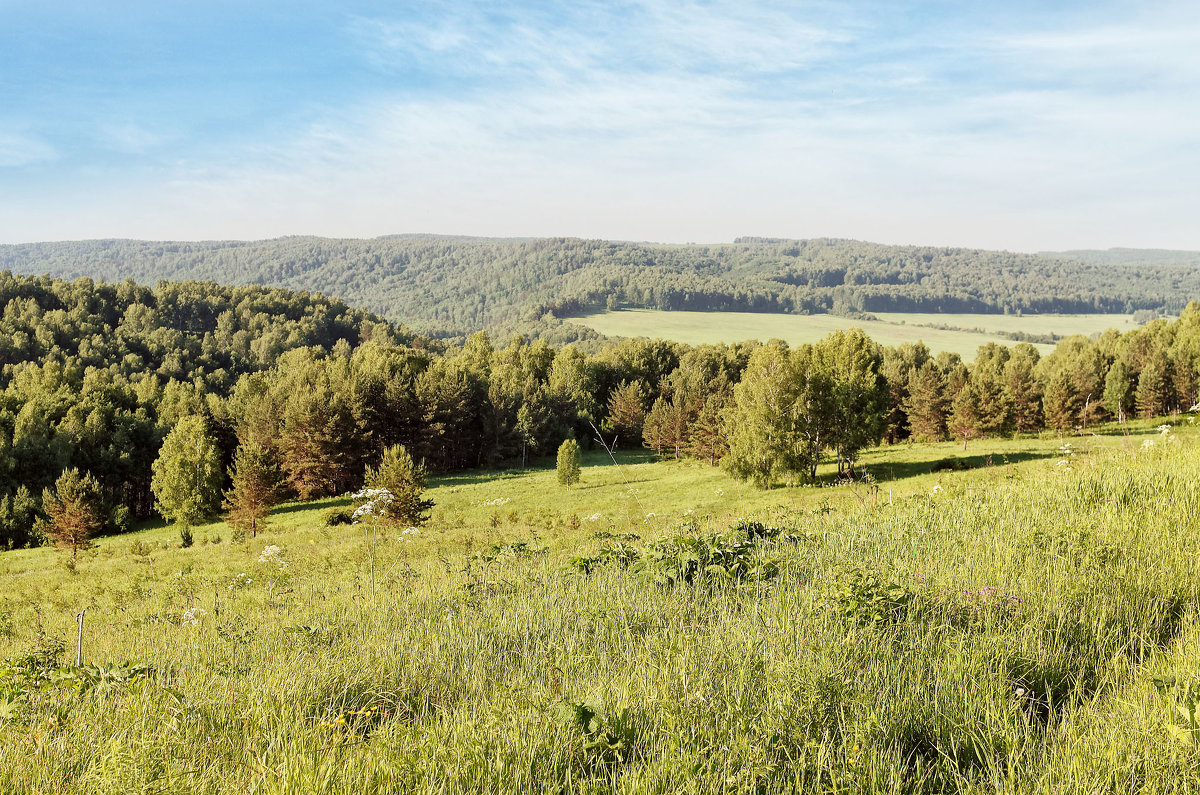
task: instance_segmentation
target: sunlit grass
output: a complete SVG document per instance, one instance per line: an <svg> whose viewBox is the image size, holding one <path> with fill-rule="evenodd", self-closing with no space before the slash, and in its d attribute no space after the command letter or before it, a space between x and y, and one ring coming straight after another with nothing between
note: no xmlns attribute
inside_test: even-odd
<svg viewBox="0 0 1200 795"><path fill-rule="evenodd" d="M103 540L70 572L53 549L24 550L0 556L0 658L23 658L57 639L73 658L76 614L85 607L84 657L104 668L123 661L144 662L160 672L153 679L86 690L53 684L31 689L0 672L0 792L14 792L929 792L1195 792L1200 743L1179 712L1200 697L1200 450L1193 427L1180 421L1173 440L1141 422L1129 438L1119 431L1069 439L1078 453L1065 455L1057 437L882 448L865 456L875 484L746 490L708 466L622 457L621 473L596 454L586 457L581 488L564 491L550 470L466 475L434 482L435 517L415 540L402 542L397 528L323 527L323 504L282 506L259 538L235 544L223 524L195 529L196 545L182 550L171 527ZM570 571L569 560L620 540L649 554L655 540L681 532L719 532L743 514L783 526L791 538L756 551L779 561L777 577L739 585L709 579L665 589L637 570L601 565L588 577ZM973 468L932 470L936 461L964 458Z"/></svg>

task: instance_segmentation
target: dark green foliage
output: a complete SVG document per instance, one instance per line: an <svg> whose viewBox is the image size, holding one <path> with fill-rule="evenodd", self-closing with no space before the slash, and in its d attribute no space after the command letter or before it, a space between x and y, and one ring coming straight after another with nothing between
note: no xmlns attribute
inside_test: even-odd
<svg viewBox="0 0 1200 795"><path fill-rule="evenodd" d="M323 513L323 524L330 527L342 525L348 525L353 523L353 511L346 508L332 508Z"/></svg>
<svg viewBox="0 0 1200 795"><path fill-rule="evenodd" d="M419 527L428 521L428 513L434 502L421 497L427 486L427 475L424 463L416 463L402 444L386 448L378 466L367 470L364 483L370 489L386 489L392 496L386 510L387 518L406 525Z"/></svg>

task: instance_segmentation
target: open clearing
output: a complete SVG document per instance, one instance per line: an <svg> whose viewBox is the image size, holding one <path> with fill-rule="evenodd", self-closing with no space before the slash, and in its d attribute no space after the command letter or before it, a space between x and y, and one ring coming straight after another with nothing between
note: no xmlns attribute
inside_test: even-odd
<svg viewBox="0 0 1200 795"><path fill-rule="evenodd" d="M1070 439L1067 451L1055 436L879 448L863 457L874 482L804 487L753 491L704 465L648 462L644 454L623 453L621 468L589 454L580 488L563 491L551 470L472 474L437 480L435 518L417 534L386 525L323 526L322 511L347 499L281 506L260 537L235 543L223 524L196 527L196 546L181 548L174 528L156 527L101 541L71 568L66 554L46 548L8 552L0 563L0 791L16 793L223 792L296 793L407 792L772 793L1085 793L1139 791L1196 792L1200 666L1200 466L1195 427L1183 417L1160 433L1150 420ZM75 656L76 614L85 607L84 668L59 667Z"/></svg>
<svg viewBox="0 0 1200 795"><path fill-rule="evenodd" d="M736 342L751 339L766 340L777 337L793 345L816 342L833 331L858 327L880 344L893 346L908 342L922 341L935 353L944 351L957 353L968 361L973 360L979 346L992 342L1010 346L1016 343L996 332L1025 332L1031 334L1093 334L1112 326L1126 331L1134 326L1130 315L1016 315L875 313L879 321L856 320L828 314L806 315L730 312L701 312L630 309L571 318L566 321L587 326L609 336L665 338L692 345ZM960 329L981 328L990 333L929 328L924 325L945 325ZM1053 350L1054 345L1037 344L1042 355Z"/></svg>

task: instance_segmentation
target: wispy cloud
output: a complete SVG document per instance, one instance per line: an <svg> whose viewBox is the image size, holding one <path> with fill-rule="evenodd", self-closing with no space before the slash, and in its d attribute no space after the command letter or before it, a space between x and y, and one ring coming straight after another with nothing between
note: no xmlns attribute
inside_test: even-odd
<svg viewBox="0 0 1200 795"><path fill-rule="evenodd" d="M37 136L21 131L0 129L0 168L15 168L53 160L58 157L58 152L49 142Z"/></svg>
<svg viewBox="0 0 1200 795"><path fill-rule="evenodd" d="M310 102L289 123L185 145L153 125L110 123L98 127L103 147L129 153L178 153L157 169L168 175L130 187L115 208L143 207L144 224L183 236L256 236L279 233L376 234L419 230L490 234L560 234L670 240L722 240L738 234L822 235L1034 249L1113 244L1200 246L1193 230L1198 198L1180 175L1200 172L1200 150L1194 140L1200 55L1194 46L1200 21L1185 3L1157 3L1148 11L1084 8L982 15L973 4L655 0L542 4L411 1L391 16L348 12L341 27L347 49L370 78L346 82L341 98ZM9 148L0 134L0 165Z"/></svg>

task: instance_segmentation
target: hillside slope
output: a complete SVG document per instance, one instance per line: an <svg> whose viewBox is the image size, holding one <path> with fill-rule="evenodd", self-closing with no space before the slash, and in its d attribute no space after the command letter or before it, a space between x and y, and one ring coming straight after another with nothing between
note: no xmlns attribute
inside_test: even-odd
<svg viewBox="0 0 1200 795"><path fill-rule="evenodd" d="M888 246L855 241L826 239L797 241L745 237L724 245L662 245L558 238L533 240L402 236L371 239L286 238L247 242L156 242L113 240L0 246L0 269L68 277L83 275L111 280L198 279L319 291L426 331L461 334L484 328L502 332L536 329L539 322L602 307L627 306L661 309L802 312L924 311L929 312L1129 312L1142 308L1178 312L1190 298L1200 297L1200 273L1169 266L1115 268L1017 253L948 248Z"/></svg>

